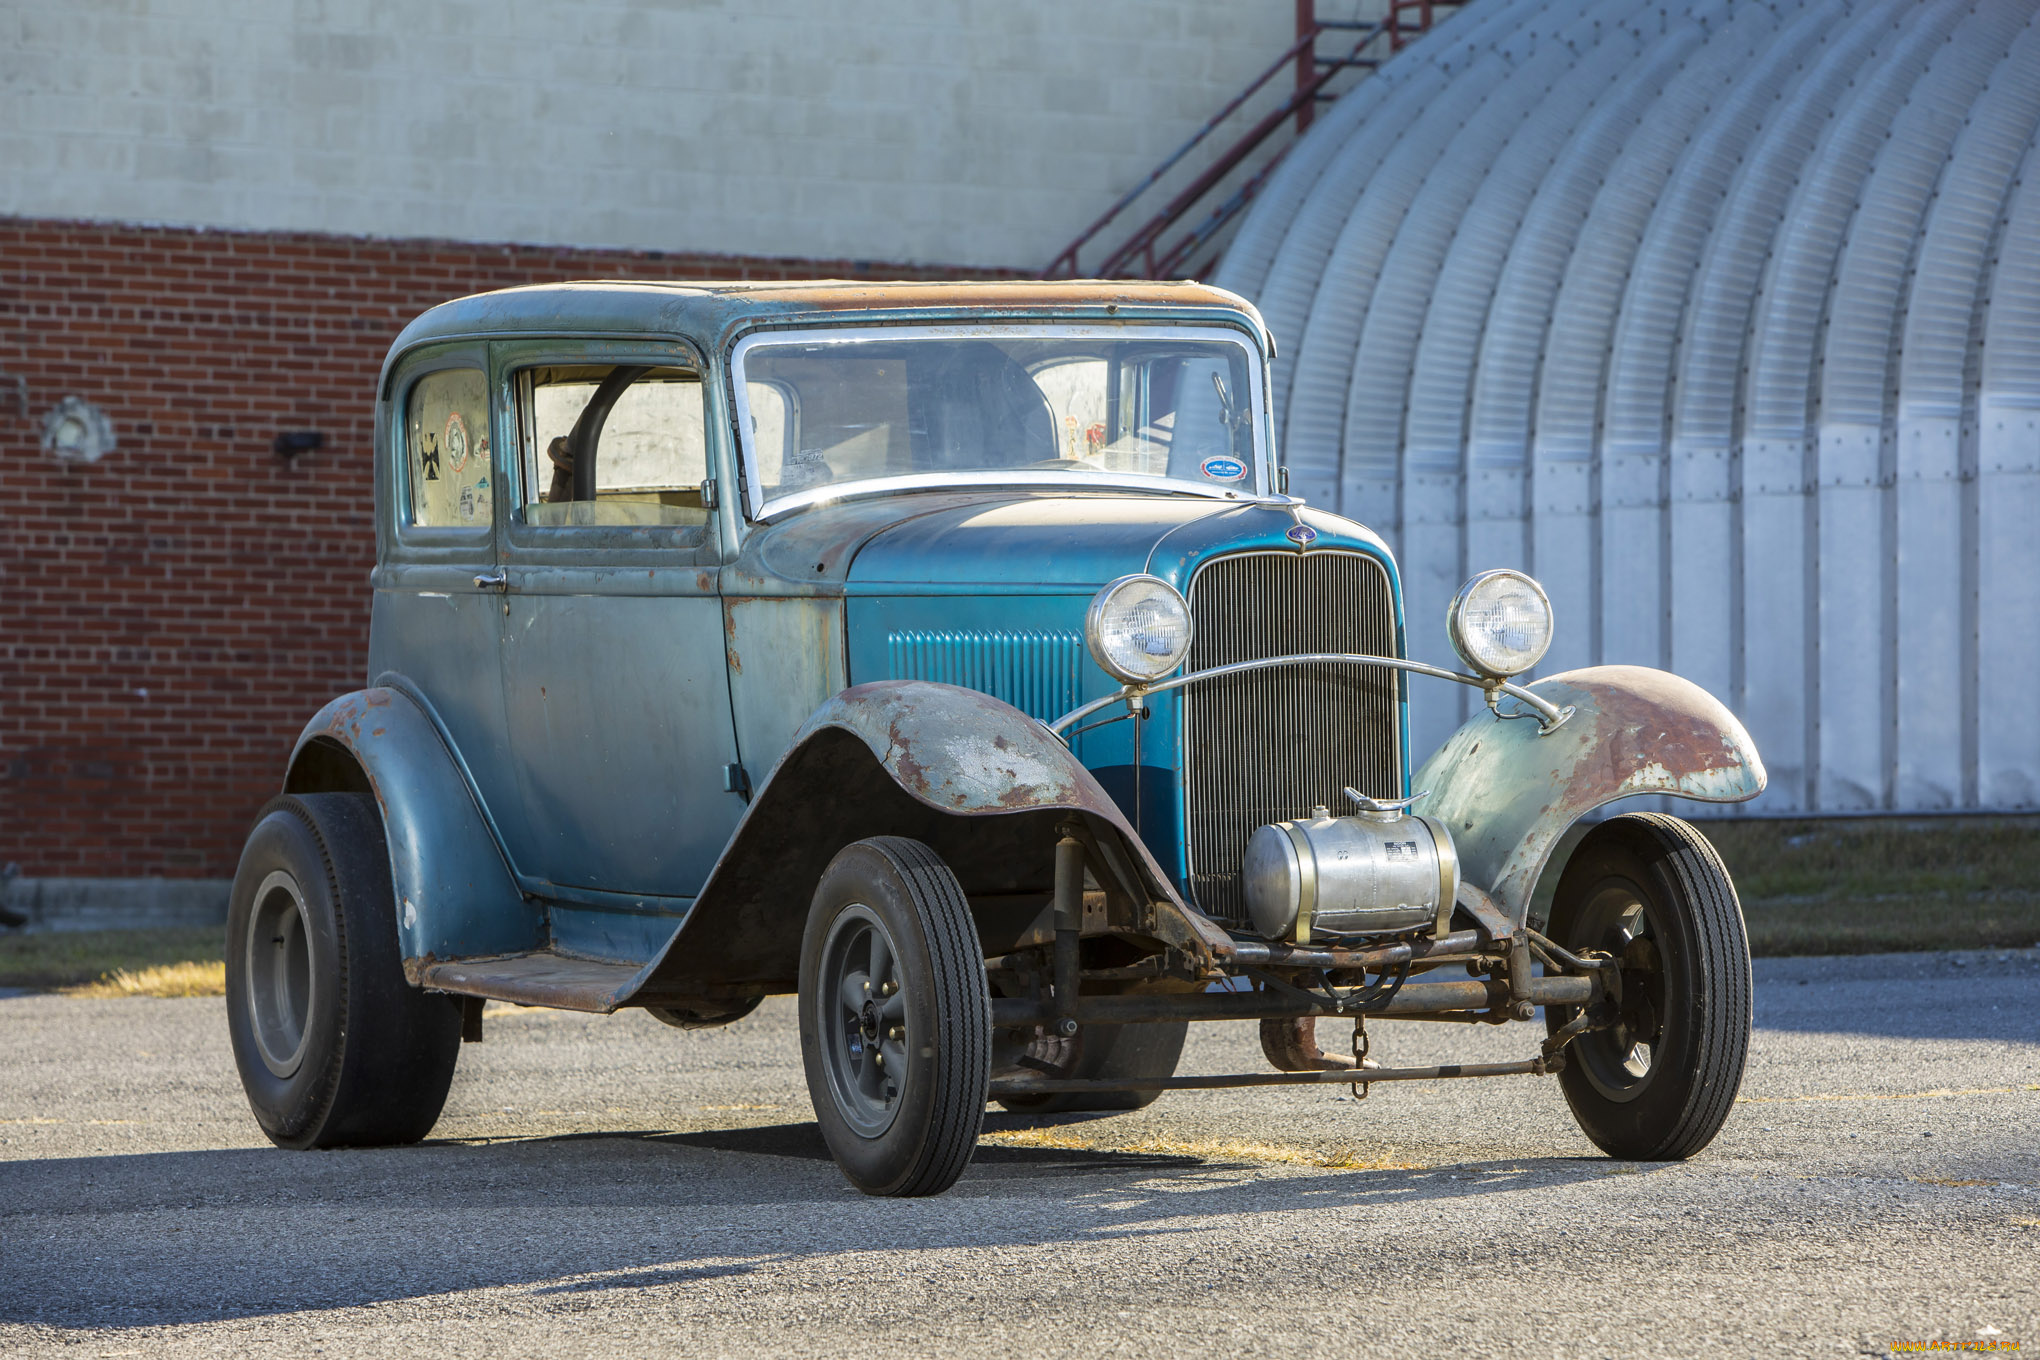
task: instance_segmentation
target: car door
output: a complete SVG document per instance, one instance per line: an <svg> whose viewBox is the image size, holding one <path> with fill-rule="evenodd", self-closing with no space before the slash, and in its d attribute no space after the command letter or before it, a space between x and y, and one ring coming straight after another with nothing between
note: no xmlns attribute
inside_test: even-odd
<svg viewBox="0 0 2040 1360"><path fill-rule="evenodd" d="M500 478L492 462L486 349L479 344L455 344L409 354L394 373L388 403L381 408L377 476L386 490L379 500L384 549L374 575L368 678L376 684L391 676L428 706L473 778L486 811L493 817L520 813L522 795L505 732L498 656L501 625L498 537Z"/></svg>
<svg viewBox="0 0 2040 1360"><path fill-rule="evenodd" d="M721 557L714 511L715 485L699 356L683 347L534 342L497 346L498 381L514 420L518 471L516 505L506 526L502 667L508 729L518 748L526 831L512 853L526 873L559 888L674 899L696 896L743 810L742 798L725 787L737 761L715 573Z"/></svg>

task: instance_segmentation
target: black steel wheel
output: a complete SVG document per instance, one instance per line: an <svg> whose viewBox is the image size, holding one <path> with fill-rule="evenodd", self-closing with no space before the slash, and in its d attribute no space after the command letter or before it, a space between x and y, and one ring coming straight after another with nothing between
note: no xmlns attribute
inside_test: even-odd
<svg viewBox="0 0 2040 1360"><path fill-rule="evenodd" d="M1172 1077L1186 1040L1188 1021L1082 1026L1067 1039L1040 1025L1004 1038L999 1055L1000 1065L1028 1077L1083 1080ZM1132 1111L1146 1107L1160 1097L1159 1090L1001 1097L999 1103L1010 1112L1025 1114Z"/></svg>
<svg viewBox="0 0 2040 1360"><path fill-rule="evenodd" d="M802 945L798 1012L807 1083L823 1135L845 1178L868 1195L911 1196L937 1194L952 1186L970 1162L982 1124L990 1067L990 1004L982 951L969 906L953 873L926 845L894 836L857 841L840 852L825 871L813 901Z"/></svg>
<svg viewBox="0 0 2040 1360"><path fill-rule="evenodd" d="M453 997L420 993L403 976L386 843L376 805L367 795L328 793L278 797L264 809L244 849L231 895L226 948L226 992L230 1036L243 1086L260 1127L279 1146L303 1148L411 1143L427 1135L444 1105L461 1043L461 1005Z"/></svg>
<svg viewBox="0 0 2040 1360"><path fill-rule="evenodd" d="M1570 950L1600 950L1619 960L1618 986L1600 1018L1608 1022L1572 1040L1559 1082L1581 1127L1592 1141L1616 1158L1678 1161L1705 1148L1724 1123L1741 1084L1751 1028L1751 977L1745 925L1731 878L1714 848L1695 828L1680 819L1656 814L1630 814L1610 819L1589 833L1570 857L1555 894L1548 934ZM1578 1014L1576 1008L1547 1008L1547 1025L1554 1032Z"/></svg>

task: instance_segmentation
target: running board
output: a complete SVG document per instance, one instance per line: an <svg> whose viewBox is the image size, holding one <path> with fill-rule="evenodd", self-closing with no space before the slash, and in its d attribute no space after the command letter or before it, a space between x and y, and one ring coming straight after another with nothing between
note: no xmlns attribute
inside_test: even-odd
<svg viewBox="0 0 2040 1360"><path fill-rule="evenodd" d="M988 1098L994 1100L1038 1095L1212 1089L1235 1087L1297 1085L1368 1085L1379 1082L1516 1075L1544 1075L1558 1070L1558 1062L1539 1059L1500 1063L1456 1064L1411 1068L1387 1068L1114 1079L1043 1079L995 1080L990 1083Z"/></svg>
<svg viewBox="0 0 2040 1360"><path fill-rule="evenodd" d="M520 1004L596 1013L613 1013L632 996L647 965L573 957L546 951L426 963L415 970L419 985L427 990L482 997Z"/></svg>

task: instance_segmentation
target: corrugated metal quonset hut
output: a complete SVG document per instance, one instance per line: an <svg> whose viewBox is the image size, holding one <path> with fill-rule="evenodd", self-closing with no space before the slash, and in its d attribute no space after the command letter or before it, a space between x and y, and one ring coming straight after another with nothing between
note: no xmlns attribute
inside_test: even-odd
<svg viewBox="0 0 2040 1360"><path fill-rule="evenodd" d="M1624 0L1477 0L1332 107L1289 155L1231 246L1216 280L1256 300L1283 346L1272 398L1295 491L1373 524L1394 542L1407 580L1412 655L1445 663L1444 605L1471 571L1502 564L1531 570L1553 596L1559 633L1542 673L1598 662L1665 665L1702 683L1745 717L1772 774L1758 811L2016 809L2040 802L2040 287L2040 27L2035 0L1787 0L1681 4ZM1442 738L1466 709L1459 696L1418 685L1411 693L1419 750Z"/></svg>

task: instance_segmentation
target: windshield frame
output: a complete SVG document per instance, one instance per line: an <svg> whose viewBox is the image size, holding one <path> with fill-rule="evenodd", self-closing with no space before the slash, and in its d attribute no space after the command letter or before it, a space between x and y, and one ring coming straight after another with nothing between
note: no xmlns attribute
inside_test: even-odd
<svg viewBox="0 0 2040 1360"><path fill-rule="evenodd" d="M1022 321L991 324L962 319L906 324L871 322L752 330L729 349L728 370L747 515L764 523L815 504L896 492L980 487L993 488L1117 491L1194 496L1222 502L1248 503L1281 499L1274 491L1272 422L1266 395L1266 356L1249 330L1203 317L1195 323ZM904 474L848 481L766 498L757 469L743 359L754 346L790 344L843 344L942 338L973 339L1055 339L1123 341L1193 339L1230 343L1243 351L1253 420L1252 482L1248 487L1232 488L1178 478L1040 469L987 470Z"/></svg>

